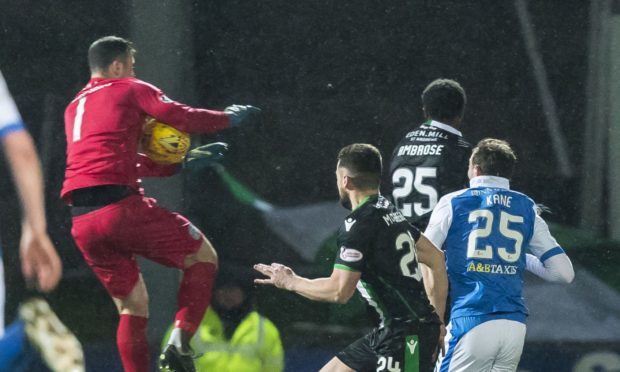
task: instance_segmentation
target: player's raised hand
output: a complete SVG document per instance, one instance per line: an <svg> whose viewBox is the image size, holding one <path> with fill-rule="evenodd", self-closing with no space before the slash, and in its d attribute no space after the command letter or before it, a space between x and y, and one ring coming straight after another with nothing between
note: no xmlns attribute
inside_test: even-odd
<svg viewBox="0 0 620 372"><path fill-rule="evenodd" d="M57 285L61 277L62 271L62 265L59 257L49 237L46 233L34 234L30 228L24 226L20 243L20 254L22 270L24 276L27 281L34 280L37 287L40 291L48 292L54 289Z"/></svg>
<svg viewBox="0 0 620 372"><path fill-rule="evenodd" d="M230 127L235 127L249 123L260 114L261 110L259 108L249 105L238 105L234 104L225 108L224 112L229 115L230 123Z"/></svg>
<svg viewBox="0 0 620 372"><path fill-rule="evenodd" d="M278 263L272 263L271 265L259 264L254 265L254 269L264 275L268 277L267 279L255 279L254 282L258 284L269 284L281 289L292 290L292 283L296 275L292 269L288 267Z"/></svg>

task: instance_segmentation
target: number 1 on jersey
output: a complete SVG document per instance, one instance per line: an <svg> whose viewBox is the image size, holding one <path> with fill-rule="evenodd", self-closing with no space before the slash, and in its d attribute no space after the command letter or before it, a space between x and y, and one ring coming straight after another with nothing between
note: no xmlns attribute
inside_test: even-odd
<svg viewBox="0 0 620 372"><path fill-rule="evenodd" d="M84 113L85 108L86 96L79 99L74 120L73 127L73 134L72 138L73 142L78 142L81 138L81 133L82 121Z"/></svg>

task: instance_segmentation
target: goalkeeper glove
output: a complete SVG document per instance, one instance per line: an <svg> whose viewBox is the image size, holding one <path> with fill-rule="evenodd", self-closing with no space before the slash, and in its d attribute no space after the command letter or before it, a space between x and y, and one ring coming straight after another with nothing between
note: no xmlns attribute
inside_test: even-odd
<svg viewBox="0 0 620 372"><path fill-rule="evenodd" d="M222 159L228 150L228 144L223 142L215 142L192 149L186 156L184 164L185 168L193 168L205 166L210 166Z"/></svg>
<svg viewBox="0 0 620 372"><path fill-rule="evenodd" d="M224 111L229 117L231 127L236 127L249 121L253 117L257 116L261 111L259 108L249 105L235 105L228 106Z"/></svg>

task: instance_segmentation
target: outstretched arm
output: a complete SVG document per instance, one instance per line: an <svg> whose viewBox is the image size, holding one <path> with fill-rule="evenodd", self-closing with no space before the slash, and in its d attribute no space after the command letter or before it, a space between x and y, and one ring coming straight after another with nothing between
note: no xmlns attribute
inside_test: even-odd
<svg viewBox="0 0 620 372"><path fill-rule="evenodd" d="M22 233L20 244L20 254L23 274L27 280L36 279L39 289L49 291L56 287L61 277L61 262L55 249L48 235L44 208L43 185L40 163L31 137L24 129L5 134L2 141L7 159L12 172L23 210Z"/></svg>
<svg viewBox="0 0 620 372"><path fill-rule="evenodd" d="M229 106L223 111L218 111L192 107L172 100L165 96L161 90L149 84L143 82L139 82L135 85L134 96L135 100L138 106L147 114L162 122L189 133L205 133L203 134L215 133L227 128L234 127L250 122L252 118L260 113L260 109L252 106L236 105Z"/></svg>
<svg viewBox="0 0 620 372"><path fill-rule="evenodd" d="M355 291L357 283L361 276L360 272L344 270L335 268L330 277L325 278L311 279L304 278L295 274L293 270L286 266L276 263L269 265L260 264L254 265L255 270L268 277L265 279L256 279L255 283L273 285L278 288L284 289L295 292L311 300L344 304L351 298Z"/></svg>
<svg viewBox="0 0 620 372"><path fill-rule="evenodd" d="M561 253L548 258L544 262L534 255L528 253L526 256L526 269L543 279L551 282L570 283L574 280L574 270L571 261L565 253Z"/></svg>
<svg viewBox="0 0 620 372"><path fill-rule="evenodd" d="M533 236L530 242L529 250L534 254L526 254L526 269L538 276L548 281L556 282L571 283L574 278L574 270L571 261L550 233L548 226L544 220L536 213L535 219Z"/></svg>

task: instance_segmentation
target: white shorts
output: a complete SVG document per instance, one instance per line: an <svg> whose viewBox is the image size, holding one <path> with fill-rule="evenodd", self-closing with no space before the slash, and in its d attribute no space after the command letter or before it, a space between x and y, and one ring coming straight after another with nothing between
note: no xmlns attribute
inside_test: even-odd
<svg viewBox="0 0 620 372"><path fill-rule="evenodd" d="M457 372L474 371L479 372L494 371L516 371L522 353L526 331L526 325L521 322L504 319L496 319L487 321L476 326L463 335L460 339L454 339L451 335L451 326L448 325L445 341L446 355L439 358L435 372Z"/></svg>

